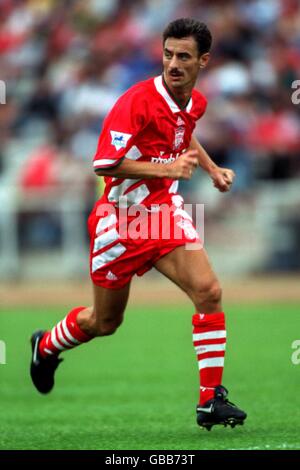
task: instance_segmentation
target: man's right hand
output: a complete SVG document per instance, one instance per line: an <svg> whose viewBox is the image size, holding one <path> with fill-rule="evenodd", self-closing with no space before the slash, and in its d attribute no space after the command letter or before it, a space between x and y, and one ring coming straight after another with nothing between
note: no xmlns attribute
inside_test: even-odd
<svg viewBox="0 0 300 470"><path fill-rule="evenodd" d="M190 180L194 172L198 165L198 160L197 158L198 152L194 150L189 150L184 153L174 162L168 165L167 166L168 174L167 178Z"/></svg>
<svg viewBox="0 0 300 470"><path fill-rule="evenodd" d="M108 169L102 169L96 172L98 176L103 176L138 179L147 178L158 178L183 179L187 180L191 179L192 175L198 164L198 160L196 157L199 153L194 150L188 150L188 151L179 156L175 162L169 164L137 161L125 158L115 167Z"/></svg>

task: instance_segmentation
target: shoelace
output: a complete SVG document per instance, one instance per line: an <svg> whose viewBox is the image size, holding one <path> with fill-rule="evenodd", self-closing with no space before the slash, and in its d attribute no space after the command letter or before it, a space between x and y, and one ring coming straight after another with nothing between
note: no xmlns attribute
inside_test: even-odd
<svg viewBox="0 0 300 470"><path fill-rule="evenodd" d="M233 403L231 402L226 398L223 398L219 397L221 398L216 398L226 404L228 406L230 406L236 408L238 407Z"/></svg>

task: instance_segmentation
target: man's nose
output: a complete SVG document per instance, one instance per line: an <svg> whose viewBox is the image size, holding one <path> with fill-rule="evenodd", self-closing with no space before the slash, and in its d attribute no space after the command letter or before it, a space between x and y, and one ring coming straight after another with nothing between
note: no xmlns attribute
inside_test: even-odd
<svg viewBox="0 0 300 470"><path fill-rule="evenodd" d="M176 55L173 55L173 56L170 62L169 67L173 69L178 68L178 61Z"/></svg>

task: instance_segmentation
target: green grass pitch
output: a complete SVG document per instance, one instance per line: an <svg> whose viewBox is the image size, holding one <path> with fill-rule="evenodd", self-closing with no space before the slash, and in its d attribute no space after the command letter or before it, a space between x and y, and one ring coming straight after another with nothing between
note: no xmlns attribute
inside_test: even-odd
<svg viewBox="0 0 300 470"><path fill-rule="evenodd" d="M147 449L151 450L242 449L300 449L299 414L300 366L291 364L292 342L300 337L299 307L294 304L271 305L243 304L239 306L226 305L228 337L223 383L230 391L229 398L249 413L245 426L234 428L214 427L210 433L197 427L195 420L195 408L198 395L198 375L196 359L191 341L191 311L190 307L164 308L128 308L124 324L114 336L99 339L62 355L65 359L56 374L56 388L49 396L40 396L31 385L28 371L30 357L29 338L34 329L49 328L66 314L66 308L12 309L0 313L0 339L5 341L7 349L7 365L0 365L1 382L0 399L1 421L0 449L81 449L130 450Z"/></svg>

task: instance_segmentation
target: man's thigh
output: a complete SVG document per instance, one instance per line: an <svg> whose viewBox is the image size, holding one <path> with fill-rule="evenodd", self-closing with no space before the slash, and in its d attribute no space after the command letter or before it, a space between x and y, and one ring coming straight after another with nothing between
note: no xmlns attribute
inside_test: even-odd
<svg viewBox="0 0 300 470"><path fill-rule="evenodd" d="M139 235L138 229L131 229L135 221L132 216L122 221L118 214L114 214L107 216L97 215L97 207L96 205L89 218L88 224L91 243L90 244L90 274L93 284L113 291L120 290L129 283L135 274L142 275L153 266L152 261L157 254L160 241L155 239L153 240L148 236L148 232L141 231L143 236ZM146 213L146 225L148 231L149 229L149 223L150 215ZM100 293L98 296L102 299L102 291L100 287Z"/></svg>
<svg viewBox="0 0 300 470"><path fill-rule="evenodd" d="M155 268L176 284L184 291L188 294L196 290L198 291L207 289L212 283L217 281L217 278L210 264L207 254L203 248L198 250L188 250L184 245L176 248L164 256L155 263Z"/></svg>

